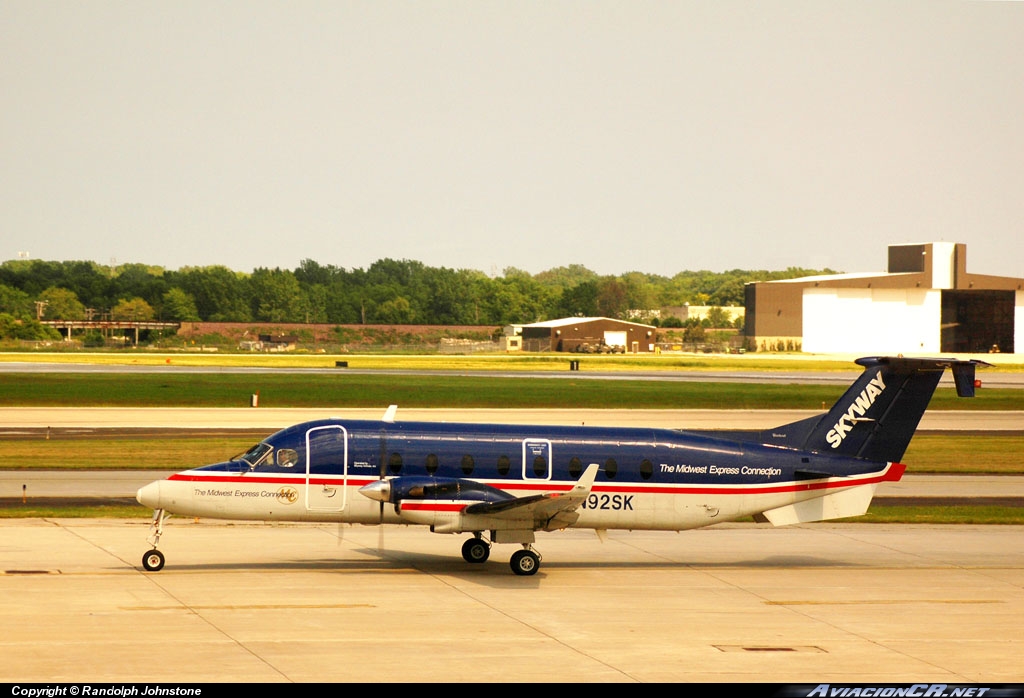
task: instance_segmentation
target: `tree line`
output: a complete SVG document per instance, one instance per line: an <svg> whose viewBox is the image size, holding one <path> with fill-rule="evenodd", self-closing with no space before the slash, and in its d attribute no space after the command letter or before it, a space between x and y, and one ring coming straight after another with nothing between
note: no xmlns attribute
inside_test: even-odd
<svg viewBox="0 0 1024 698"><path fill-rule="evenodd" d="M173 270L141 264L106 266L88 261L9 260L0 265L0 337L34 339L47 334L37 320L129 320L359 324L502 325L571 316L602 316L660 324L654 310L682 305L743 306L745 283L834 272L793 268L782 271L682 271L671 277L636 272L603 276L581 265L561 266L535 274L509 267L499 276L490 276L475 270L432 267L410 260L381 259L365 269L323 265L307 258L296 269L258 268L247 274L221 266L189 267Z"/></svg>

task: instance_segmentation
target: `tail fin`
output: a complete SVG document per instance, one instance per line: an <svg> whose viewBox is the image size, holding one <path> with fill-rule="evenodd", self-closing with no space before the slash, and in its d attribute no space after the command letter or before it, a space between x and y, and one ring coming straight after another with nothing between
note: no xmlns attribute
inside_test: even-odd
<svg viewBox="0 0 1024 698"><path fill-rule="evenodd" d="M856 457L879 462L897 462L902 458L940 379L946 368L952 369L959 397L974 397L975 367L990 365L982 361L946 359L889 357L868 357L856 361L866 369L826 415L797 422L773 429L769 441L806 450Z"/></svg>

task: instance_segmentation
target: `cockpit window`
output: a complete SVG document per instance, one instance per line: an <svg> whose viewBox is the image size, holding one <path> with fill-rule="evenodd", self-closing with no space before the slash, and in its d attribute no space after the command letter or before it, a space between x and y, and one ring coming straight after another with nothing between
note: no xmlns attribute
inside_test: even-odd
<svg viewBox="0 0 1024 698"><path fill-rule="evenodd" d="M294 449L286 448L278 449L277 455L277 465L283 467L294 467L298 462L298 454Z"/></svg>
<svg viewBox="0 0 1024 698"><path fill-rule="evenodd" d="M253 469L262 462L273 449L269 444L261 442L257 444L244 453L236 457L234 460L240 460L245 462Z"/></svg>

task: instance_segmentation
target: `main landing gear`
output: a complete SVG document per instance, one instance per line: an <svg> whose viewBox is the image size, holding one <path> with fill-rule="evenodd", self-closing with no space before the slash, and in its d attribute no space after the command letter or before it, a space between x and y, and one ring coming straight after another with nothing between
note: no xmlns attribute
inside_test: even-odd
<svg viewBox="0 0 1024 698"><path fill-rule="evenodd" d="M462 554L465 560L470 563L483 563L489 558L490 552L490 546L489 542L485 541L480 534L476 534L473 538L466 540L462 547Z"/></svg>
<svg viewBox="0 0 1024 698"><path fill-rule="evenodd" d="M163 531L163 522L165 518L165 512L162 508L154 511L150 535L147 539L154 547L145 553L142 559L143 568L147 571L154 572L161 570L165 563L165 558L162 552L157 549L158 543Z"/></svg>
<svg viewBox="0 0 1024 698"><path fill-rule="evenodd" d="M524 546L524 549L515 552L510 559L510 565L512 570L516 575L525 576L530 576L536 573L540 566L541 559L539 555L530 548Z"/></svg>
<svg viewBox="0 0 1024 698"><path fill-rule="evenodd" d="M510 559L510 567L515 574L521 576L532 576L538 571L541 561L540 555L534 551L530 545L523 543L523 549L515 552ZM463 558L470 563L477 564L486 562L489 558L491 545L488 541L483 539L482 534L475 534L473 538L466 540L462 547Z"/></svg>

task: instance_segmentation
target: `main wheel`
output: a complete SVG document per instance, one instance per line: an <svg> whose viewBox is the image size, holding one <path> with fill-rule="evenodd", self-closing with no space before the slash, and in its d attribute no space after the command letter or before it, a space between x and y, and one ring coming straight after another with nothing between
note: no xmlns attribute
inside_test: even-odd
<svg viewBox="0 0 1024 698"><path fill-rule="evenodd" d="M540 564L540 559L538 555L530 550L523 549L516 552L512 555L510 562L511 569L516 575L525 576L529 576L535 574L539 568Z"/></svg>
<svg viewBox="0 0 1024 698"><path fill-rule="evenodd" d="M142 560L142 564L145 570L154 572L162 569L165 563L164 555L158 549L153 549L144 554Z"/></svg>
<svg viewBox="0 0 1024 698"><path fill-rule="evenodd" d="M484 563L489 557L490 551L490 547L484 540L475 537L466 540L462 547L462 554L465 560L470 563Z"/></svg>

